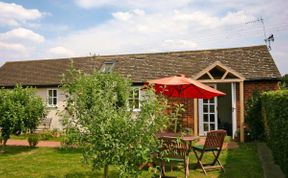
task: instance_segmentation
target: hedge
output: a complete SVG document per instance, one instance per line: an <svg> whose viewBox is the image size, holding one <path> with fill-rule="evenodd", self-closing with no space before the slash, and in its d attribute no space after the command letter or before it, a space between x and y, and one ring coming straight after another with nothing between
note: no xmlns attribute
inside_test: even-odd
<svg viewBox="0 0 288 178"><path fill-rule="evenodd" d="M246 104L245 120L248 126L247 130L246 131L250 133L250 138L245 138L245 140L251 139L254 140L264 140L265 138L264 126L261 112L262 108L261 93L259 92L254 92L252 96L248 101Z"/></svg>
<svg viewBox="0 0 288 178"><path fill-rule="evenodd" d="M264 92L261 97L262 105L262 116L265 130L265 134L267 142L272 151L275 162L280 166L286 176L288 177L288 90L281 90L277 91Z"/></svg>

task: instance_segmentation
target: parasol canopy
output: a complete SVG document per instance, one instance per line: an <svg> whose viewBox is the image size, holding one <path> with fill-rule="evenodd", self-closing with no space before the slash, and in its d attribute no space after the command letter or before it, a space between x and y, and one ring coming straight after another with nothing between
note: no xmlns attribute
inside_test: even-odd
<svg viewBox="0 0 288 178"><path fill-rule="evenodd" d="M178 76L167 77L153 80L150 80L146 82L149 84L154 84L154 88L156 92L156 94L160 94L161 93L166 96L172 97L185 98L210 99L217 96L222 96L226 94L220 91L219 91L193 79L185 77L186 76L182 74Z"/></svg>

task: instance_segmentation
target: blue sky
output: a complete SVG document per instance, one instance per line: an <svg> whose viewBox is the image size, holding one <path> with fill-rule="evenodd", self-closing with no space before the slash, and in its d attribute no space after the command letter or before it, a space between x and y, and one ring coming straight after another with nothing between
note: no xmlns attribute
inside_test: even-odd
<svg viewBox="0 0 288 178"><path fill-rule="evenodd" d="M266 37L273 33L275 41L272 45L271 53L282 75L288 73L288 21L287 0L214 0L98 0L9 0L0 2L0 65L7 61L16 60L28 60L79 56L132 53L209 49L261 45L265 44L262 22L256 20L262 17L265 25ZM251 24L246 22L257 21Z"/></svg>

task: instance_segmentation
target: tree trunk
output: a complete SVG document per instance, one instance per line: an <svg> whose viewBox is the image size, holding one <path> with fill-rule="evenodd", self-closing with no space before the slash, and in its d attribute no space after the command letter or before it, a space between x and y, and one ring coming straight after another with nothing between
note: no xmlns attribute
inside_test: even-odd
<svg viewBox="0 0 288 178"><path fill-rule="evenodd" d="M108 178L108 165L105 165L104 168L104 178Z"/></svg>
<svg viewBox="0 0 288 178"><path fill-rule="evenodd" d="M8 140L7 138L1 138L0 142L1 140L1 147L2 147L0 152L3 152L1 153L5 152L5 147Z"/></svg>

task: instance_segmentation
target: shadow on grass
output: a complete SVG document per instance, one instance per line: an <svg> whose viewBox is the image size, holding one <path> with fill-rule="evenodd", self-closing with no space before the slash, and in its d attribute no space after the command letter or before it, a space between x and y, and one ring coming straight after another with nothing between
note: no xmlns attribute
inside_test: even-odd
<svg viewBox="0 0 288 178"><path fill-rule="evenodd" d="M62 147L58 148L54 148L56 149L58 153L63 154L77 154L82 153L82 150L79 148L69 148Z"/></svg>
<svg viewBox="0 0 288 178"><path fill-rule="evenodd" d="M14 155L26 152L29 152L38 148L35 148L27 146L12 146L8 145L4 148L4 152L0 153L1 156L5 156L6 154L6 156L10 155Z"/></svg>
<svg viewBox="0 0 288 178"><path fill-rule="evenodd" d="M224 165L225 171L226 172L221 172L218 178L244 178L242 177L249 178L263 178L263 171L258 157L256 145L253 141L249 143L248 142L244 144L239 144L239 148L238 149L234 149L228 150L226 154L227 154L225 159L221 160L223 165Z"/></svg>
<svg viewBox="0 0 288 178"><path fill-rule="evenodd" d="M103 177L103 170L102 172L100 171L92 171L82 172L78 171L80 172L74 171L76 172L71 172L65 175L64 177L67 178L94 178ZM110 172L109 170L109 177L114 178L119 177L119 173L116 171L111 170ZM44 178L58 178L58 176L53 175L49 175Z"/></svg>

